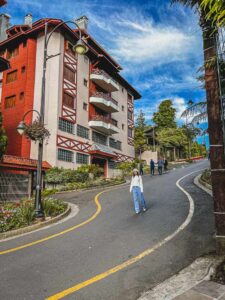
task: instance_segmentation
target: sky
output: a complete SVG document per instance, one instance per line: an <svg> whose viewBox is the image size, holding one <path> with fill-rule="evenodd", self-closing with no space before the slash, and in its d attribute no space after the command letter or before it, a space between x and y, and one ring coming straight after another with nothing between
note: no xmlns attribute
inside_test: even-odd
<svg viewBox="0 0 225 300"><path fill-rule="evenodd" d="M51 17L66 20L74 20L85 14L89 19L88 31L118 62L123 68L121 74L141 93L142 99L135 102L135 115L137 116L140 110L144 111L147 123L151 124L152 115L157 109L160 102L166 99L171 99L177 111L177 121L182 122L180 116L190 98L195 102L205 101L205 93L200 84L196 79L200 74L198 70L203 64L203 53L201 29L198 24L198 17L193 11L178 4L171 6L169 0L84 0L66 0L62 1L54 0L49 1L43 0L9 0L8 5L4 7L4 12L10 13L12 25L23 23L24 14L32 13L34 21L44 17ZM205 127L205 123L200 126Z"/></svg>

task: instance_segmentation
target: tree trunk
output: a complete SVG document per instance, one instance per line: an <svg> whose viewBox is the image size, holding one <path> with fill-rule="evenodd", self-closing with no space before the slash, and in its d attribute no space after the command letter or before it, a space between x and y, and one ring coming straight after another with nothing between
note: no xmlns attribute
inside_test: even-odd
<svg viewBox="0 0 225 300"><path fill-rule="evenodd" d="M224 149L223 132L222 128L220 98L219 91L217 70L216 70L215 66L208 67L206 63L205 70L206 92L207 99L208 121L208 128L210 144L210 159L211 167L212 187L214 202L214 207L216 230L216 245L218 254L225 254L225 164ZM207 31L203 31L204 61L206 62L215 57L217 53L216 44L216 35L217 33L212 30L207 29Z"/></svg>

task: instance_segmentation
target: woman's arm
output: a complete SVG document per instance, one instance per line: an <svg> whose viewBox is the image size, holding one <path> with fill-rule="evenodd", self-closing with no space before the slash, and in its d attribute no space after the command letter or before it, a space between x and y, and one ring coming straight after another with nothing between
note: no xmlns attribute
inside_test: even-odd
<svg viewBox="0 0 225 300"><path fill-rule="evenodd" d="M133 177L132 175L130 187L130 192L132 192L133 182Z"/></svg>
<svg viewBox="0 0 225 300"><path fill-rule="evenodd" d="M140 183L140 187L142 194L143 192L143 185L142 178L143 177L139 176Z"/></svg>

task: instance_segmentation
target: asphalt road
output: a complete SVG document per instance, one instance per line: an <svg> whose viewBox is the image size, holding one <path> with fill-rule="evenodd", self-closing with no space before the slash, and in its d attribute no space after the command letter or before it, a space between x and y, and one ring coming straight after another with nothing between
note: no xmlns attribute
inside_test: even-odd
<svg viewBox="0 0 225 300"><path fill-rule="evenodd" d="M190 175L182 180L180 184L191 196L194 201L195 207L194 215L189 225L180 232L171 240L154 250L154 246L176 231L188 216L190 205L187 197L176 185L177 180L187 174L207 167L207 162L205 161L172 171L162 176L144 176L144 192L148 208L147 213L135 215L130 193L127 186L118 187L99 196L102 209L98 215L89 223L52 239L13 252L0 255L0 300L34 300L44 299L75 286L77 291L68 294L64 299L89 300L115 300L133 300L138 298L141 293L151 288L188 265L196 258L214 250L213 231L214 233L213 204L211 197L193 184L193 179L199 172ZM65 230L90 218L96 211L96 204L93 199L99 190L76 193L69 193L59 196L66 200L78 204L80 211L77 216L62 224L5 242L0 242L0 252L26 244ZM139 258L119 270L115 269L111 275L105 272L125 262L130 261L134 256ZM139 257L146 249L150 249L149 254ZM99 274L105 274L104 278L95 276ZM59 299L55 296L51 299Z"/></svg>

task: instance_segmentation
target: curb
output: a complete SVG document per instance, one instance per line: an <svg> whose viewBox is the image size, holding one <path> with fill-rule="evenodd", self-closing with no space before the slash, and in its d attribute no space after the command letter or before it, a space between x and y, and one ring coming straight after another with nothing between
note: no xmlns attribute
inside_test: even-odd
<svg viewBox="0 0 225 300"><path fill-rule="evenodd" d="M40 223L28 226L18 229L2 233L0 233L0 243L1 241L1 240L19 235L33 231L39 229L48 225L50 225L59 221L70 214L71 210L71 207L69 202L66 211L59 215L50 219L51 220L44 221Z"/></svg>
<svg viewBox="0 0 225 300"><path fill-rule="evenodd" d="M201 175L203 174L200 174L194 178L194 184L198 187L203 190L211 196L213 196L212 192L211 187L210 185L206 183L201 180Z"/></svg>

